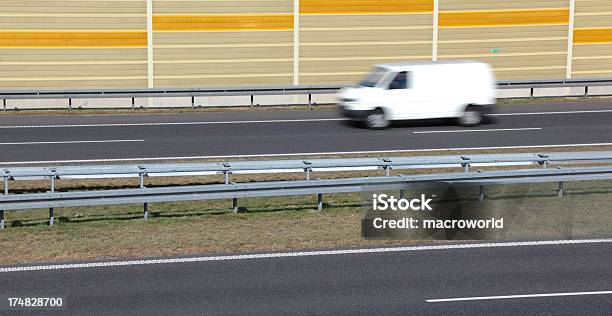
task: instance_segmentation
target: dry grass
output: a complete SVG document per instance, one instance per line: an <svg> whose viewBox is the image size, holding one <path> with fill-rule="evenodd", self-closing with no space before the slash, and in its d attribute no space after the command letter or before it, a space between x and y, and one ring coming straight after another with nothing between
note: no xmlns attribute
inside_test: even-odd
<svg viewBox="0 0 612 316"><path fill-rule="evenodd" d="M364 196L357 194L324 195L324 212L316 212L316 196L244 199L239 200L240 214L230 212L231 200L151 204L149 221L142 220L142 205L128 205L56 209L56 227L47 227L47 210L36 210L7 213L7 230L0 232L0 248L4 249L4 256L0 257L0 264L160 256L259 251L272 251L342 247L410 244L410 241L363 240L360 234L360 222L364 213L362 206ZM501 212L513 212L519 207L521 216L526 217L524 228L518 230L511 236L524 239L556 236L556 226L564 225L558 220L570 216L576 236L609 236L612 231L611 211L612 199L612 184L608 182L579 182L566 184L566 198L556 198L556 184L528 185L523 187L487 188L487 202Z"/></svg>
<svg viewBox="0 0 612 316"><path fill-rule="evenodd" d="M32 262L175 255L250 251L269 251L295 249L309 249L331 247L368 246L400 243L383 241L364 241L360 235L360 222L362 215L359 204L359 199L356 195L330 196L323 213L315 211L315 198L254 199L240 201L242 213L234 214L229 212L230 201L178 203L163 203L150 206L151 218L147 221L142 220L141 206L117 206L81 209L73 208L55 211L58 224L54 228L46 227L45 210L8 213L7 225L24 225L20 227L9 227L0 234L0 248L5 249L5 255L0 258L0 263L6 264Z"/></svg>

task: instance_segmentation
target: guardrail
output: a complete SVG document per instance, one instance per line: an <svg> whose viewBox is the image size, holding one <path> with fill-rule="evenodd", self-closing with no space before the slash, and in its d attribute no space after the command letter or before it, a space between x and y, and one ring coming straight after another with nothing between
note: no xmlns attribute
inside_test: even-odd
<svg viewBox="0 0 612 316"><path fill-rule="evenodd" d="M37 208L49 208L52 226L54 208L61 207L137 203L144 203L144 218L148 217L148 203L157 202L220 199L232 198L234 212L237 212L237 198L318 194L318 209L322 209L322 195L331 193L358 192L365 185L382 185L387 189L393 189L405 184L428 181L498 183L559 182L559 196L563 195L563 181L612 179L612 166L565 169L546 168L552 163L599 163L612 161L612 151L594 151L589 152L495 154L413 157L324 159L304 160L255 161L167 164L34 167L4 168L0 174L4 183L4 195L0 195L0 228L4 228L4 211ZM55 179L118 177L132 176L140 178L140 188L133 189L75 192L59 192L55 190ZM145 176L192 176L210 174L225 174L224 184L153 188L145 187ZM238 172L277 173L280 169L285 172L305 172L305 180L244 183L230 183L230 174ZM311 180L311 172L316 171L337 171L360 170L365 167L385 170L385 177ZM50 179L50 191L45 193L19 194L9 194L9 180L32 180L32 177ZM464 173L390 176L390 169L421 168L463 167ZM509 164L538 164L543 168L504 171L470 172L470 167Z"/></svg>
<svg viewBox="0 0 612 316"><path fill-rule="evenodd" d="M337 179L234 183L213 185L178 186L170 187L70 192L55 192L7 195L0 196L0 206L1 212L0 228L4 228L4 211L43 208L49 208L49 223L53 227L54 219L54 209L61 207L92 206L142 203L144 207L144 218L148 218L148 204L158 202L187 201L221 199L232 199L234 212L238 211L238 198L271 197L298 195L317 195L317 209L321 212L323 205L323 194L362 192L397 189L403 191L410 184L430 182L440 182L474 184L480 184L480 200L484 200L484 184L506 184L548 182L559 182L558 196L563 197L563 181L612 180L612 166L603 167L534 169L434 174ZM400 192L400 197L405 193Z"/></svg>
<svg viewBox="0 0 612 316"><path fill-rule="evenodd" d="M263 87L241 87L219 88L152 88L130 89L78 89L56 90L22 90L0 91L0 99L38 99L96 98L161 97L202 96L227 96L272 95L323 94L331 94L336 92L343 86L337 85L321 85L319 86L285 86Z"/></svg>
<svg viewBox="0 0 612 316"><path fill-rule="evenodd" d="M306 180L309 180L312 172L325 172L371 170L382 169L388 177L391 169L444 168L463 167L467 173L471 166L487 166L537 164L545 167L550 163L583 162L603 162L612 161L612 151L592 151L588 152L563 152L459 155L411 157L353 158L331 159L289 160L247 161L201 163L176 163L154 164L114 165L59 166L51 167L6 167L0 169L0 178L3 179L7 193L9 180L21 180L50 179L52 186L55 179L79 179L139 177L143 186L145 177L162 177L199 176L221 174L225 174L225 183L229 183L231 174L268 173L287 173L304 172Z"/></svg>
<svg viewBox="0 0 612 316"><path fill-rule="evenodd" d="M317 85L315 86L289 86L255 87L211 88L153 88L131 89L77 89L55 90L0 90L0 97L3 101L3 107L6 111L6 100L19 99L68 99L70 104L72 99L93 98L131 98L133 106L136 98L159 97L192 97L192 106L195 106L194 98L204 96L251 96L251 105L253 105L253 97L259 95L308 95L308 104L312 104L312 95L319 94L335 94L343 85ZM498 81L498 89L520 89L527 88L531 89L531 97L534 97L534 89L541 88L568 87L585 87L584 97L589 95L588 86L612 86L612 78L590 78L588 79L566 79L530 80Z"/></svg>

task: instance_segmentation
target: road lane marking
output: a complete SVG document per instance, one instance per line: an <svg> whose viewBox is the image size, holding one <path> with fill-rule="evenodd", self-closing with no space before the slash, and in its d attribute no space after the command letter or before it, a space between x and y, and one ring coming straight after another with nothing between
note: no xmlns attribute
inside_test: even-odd
<svg viewBox="0 0 612 316"><path fill-rule="evenodd" d="M503 128L499 129L476 129L454 130L446 130L424 131L416 131L412 133L417 134L423 134L444 133L457 133L480 132L490 132L513 131L523 131L538 130L542 130L542 128Z"/></svg>
<svg viewBox="0 0 612 316"><path fill-rule="evenodd" d="M249 254L239 255L210 256L188 257L118 261L94 262L42 265L16 266L0 267L0 273L31 271L56 270L109 267L126 266L136 266L158 264L167 264L224 261L229 261L263 259L306 257L338 255L369 254L373 254L407 252L441 250L472 249L484 249L508 247L542 246L549 245L566 245L583 244L612 243L612 239L584 239L580 240L563 240L541 241L507 242L499 242L441 245L374 248L351 249L341 250L304 251L290 252Z"/></svg>
<svg viewBox="0 0 612 316"><path fill-rule="evenodd" d="M103 123L81 124L57 124L35 125L12 125L0 126L0 129L20 129L43 128L71 128L94 127L128 127L151 126L170 126L193 125L218 125L241 124L277 123L289 123L312 122L343 121L350 120L346 118L322 118L318 119L287 119L265 120L244 120L222 121L207 121L185 122L154 122L132 123ZM610 113L612 110L577 110L575 111L565 111L533 112L505 113L501 113L489 114L492 116L517 116L540 115L573 114L604 113Z"/></svg>
<svg viewBox="0 0 612 316"><path fill-rule="evenodd" d="M594 291L590 292L579 292L557 293L530 294L518 295L491 296L471 297L452 298L442 299L431 299L425 300L430 303L443 302L473 301L484 300L516 299L521 298L528 298L551 297L576 296L597 295L608 295L612 294L612 291Z"/></svg>
<svg viewBox="0 0 612 316"><path fill-rule="evenodd" d="M146 140L140 139L135 140L91 140L69 141L50 141L28 142L20 142L4 143L0 143L0 145L34 145L57 144L76 144L99 143L113 143L136 142L143 142Z"/></svg>
<svg viewBox="0 0 612 316"><path fill-rule="evenodd" d="M342 121L349 120L344 118L326 118L322 119L298 119L276 120L259 120L237 121L208 121L186 122L158 122L136 123L107 123L85 124L62 124L40 125L20 125L0 126L0 129L20 129L43 128L72 128L95 127L116 127L161 126L172 126L195 125L219 125L242 124L276 123L287 123L310 122Z"/></svg>
<svg viewBox="0 0 612 316"><path fill-rule="evenodd" d="M488 115L495 116L518 116L541 115L546 115L569 114L574 114L597 113L611 113L612 111L612 110L577 110L573 111L560 111L538 112L528 112L506 113L498 113L490 114Z"/></svg>
<svg viewBox="0 0 612 316"><path fill-rule="evenodd" d="M179 156L169 157L153 157L131 158L111 158L89 159L67 160L16 161L0 162L0 165L31 164L46 164L69 163L116 162L151 161L190 160L225 159L259 158L274 157L293 157L316 156L352 155L375 154L412 153L446 151L458 151L491 150L521 149L542 148L588 147L612 146L612 143L586 143L583 144L536 145L514 146L478 147L437 148L421 149L406 149L390 150L368 151L327 152L293 153L248 154L226 155Z"/></svg>

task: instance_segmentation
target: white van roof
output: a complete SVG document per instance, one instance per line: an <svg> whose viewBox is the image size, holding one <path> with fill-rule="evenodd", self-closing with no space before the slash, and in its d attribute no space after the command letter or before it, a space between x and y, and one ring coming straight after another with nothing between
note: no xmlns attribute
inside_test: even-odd
<svg viewBox="0 0 612 316"><path fill-rule="evenodd" d="M393 63L381 64L376 65L376 67L386 68L390 70L397 71L408 69L411 69L416 67L427 66L442 65L465 64L475 64L482 65L486 63L470 60L452 60L450 61L435 61L413 62L397 62Z"/></svg>

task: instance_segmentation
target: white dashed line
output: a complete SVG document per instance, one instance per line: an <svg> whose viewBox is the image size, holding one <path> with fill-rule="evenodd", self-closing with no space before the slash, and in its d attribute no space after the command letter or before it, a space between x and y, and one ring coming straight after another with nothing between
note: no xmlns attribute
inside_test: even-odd
<svg viewBox="0 0 612 316"><path fill-rule="evenodd" d="M65 264L43 265L4 267L0 268L0 273L31 271L57 270L106 267L148 265L157 264L188 263L201 262L246 260L284 258L305 257L339 255L389 253L421 251L463 249L478 249L489 248L555 245L587 244L598 243L612 243L612 239L585 239L583 240L530 241L520 242L483 243L421 246L378 248L355 249L339 250L331 250L296 252L269 253L237 255L192 257L180 258L154 259L121 261L97 262Z"/></svg>
<svg viewBox="0 0 612 316"><path fill-rule="evenodd" d="M608 113L612 112L612 110L577 110L575 111L565 111L543 112L533 112L505 113L501 113L489 114L492 116L519 116L540 115L546 115L569 114L574 114L597 113Z"/></svg>
<svg viewBox="0 0 612 316"><path fill-rule="evenodd" d="M542 130L542 128L506 128L502 129L477 129L455 130L446 130L424 131L416 131L412 133L417 134L423 134L444 133L459 133L480 132L492 132L513 131L523 131L538 130Z"/></svg>
<svg viewBox="0 0 612 316"><path fill-rule="evenodd" d="M76 144L99 143L113 143L136 142L143 142L146 140L138 139L136 140L92 140L70 141L52 141L30 142L20 142L4 143L0 143L0 145L34 145L57 144Z"/></svg>

